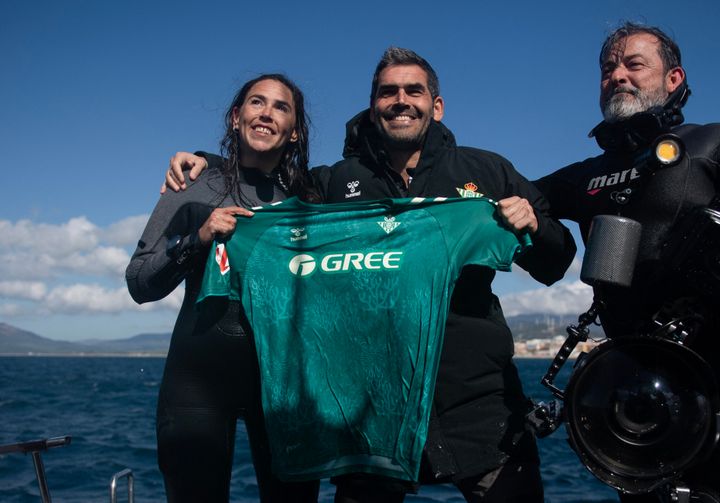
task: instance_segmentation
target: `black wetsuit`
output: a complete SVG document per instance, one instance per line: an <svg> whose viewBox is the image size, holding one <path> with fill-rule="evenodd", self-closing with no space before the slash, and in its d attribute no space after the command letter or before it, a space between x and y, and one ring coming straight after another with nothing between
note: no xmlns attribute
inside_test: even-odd
<svg viewBox="0 0 720 503"><path fill-rule="evenodd" d="M689 124L673 128L672 132L678 135L684 143L687 151L680 163L672 167L658 169L653 175L643 176L633 172L633 162L643 149L629 152L614 151L567 166L534 182L542 191L550 203L554 217L576 221L579 225L583 240L587 239L592 217L603 214L621 215L642 223L642 232L632 285L629 289L617 288L604 292L604 299L608 304L602 320L605 331L611 337L636 333L641 324L656 312L667 300L687 294L686 287L664 270L660 260L663 243L667 240L674 225L692 208L708 205L713 197L720 193L720 124L697 125ZM629 187L634 192L626 204L618 204L616 195Z"/></svg>
<svg viewBox="0 0 720 503"><path fill-rule="evenodd" d="M254 170L245 170L238 185L242 194L242 205L225 196L224 183L220 170L208 170L180 194L169 191L161 197L149 220L126 272L128 287L133 298L140 303L159 300L166 296L185 279L185 295L173 333L159 394L157 420L158 462L164 477L168 502L228 502L237 418L244 418L262 501L317 501L318 481L303 483L281 483L270 472L269 453L260 403L257 361L251 332L239 303L216 300L204 304L201 312L195 304L209 248L198 244L197 231L216 207L239 205L249 207L285 199L286 193L271 179ZM177 245L168 251L168 241Z"/></svg>
<svg viewBox="0 0 720 503"><path fill-rule="evenodd" d="M661 260L663 245L675 229L682 225L682 218L693 208L707 206L714 197L720 194L720 124L697 125L689 124L673 128L672 132L680 137L686 148L686 154L677 165L656 170L653 174L642 174L633 169L637 159L649 146L644 145L632 150L609 151L599 156L570 165L534 182L542 191L550 203L554 217L572 220L579 224L583 240L587 239L592 217L603 214L622 215L642 223L641 239L631 288L603 288L601 295L607 306L601 317L603 327L609 338L637 334L662 307L678 299L691 299L695 306L705 317L705 324L700 335L694 342L694 347L711 365L717 373L720 368L720 345L718 341L719 324L716 304L700 297L683 279L672 272ZM702 475L716 460L694 470L701 482L719 488L717 477ZM628 188L632 191L628 202L619 205L617 196Z"/></svg>
<svg viewBox="0 0 720 503"><path fill-rule="evenodd" d="M526 429L524 419L528 405L513 361L513 339L491 285L495 273L487 268L471 266L464 268L453 292L438 375L420 483L454 482L469 501L543 501L535 439ZM533 237L533 248L517 262L539 281L548 285L561 278L575 255L575 245L567 229L547 216L548 206L541 194L502 157L491 152L455 145L454 135L443 125L433 121L430 125L417 167L408 171L412 179L409 187L391 167L374 127L363 112L349 122L343 161L331 167L312 169L327 203L380 199L390 197L436 196L459 197L462 190L482 194L497 200L515 195L528 199L535 209L540 228ZM338 477L338 493L347 501L388 501L402 499L402 486L363 476Z"/></svg>

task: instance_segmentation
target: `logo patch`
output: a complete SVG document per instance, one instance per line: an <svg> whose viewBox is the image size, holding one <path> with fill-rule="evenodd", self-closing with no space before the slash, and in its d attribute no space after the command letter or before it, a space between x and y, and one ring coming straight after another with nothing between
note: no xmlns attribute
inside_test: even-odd
<svg viewBox="0 0 720 503"><path fill-rule="evenodd" d="M302 254L294 256L290 261L288 265L290 271L293 275L301 277L309 276L318 268L325 273L341 273L356 270L360 271L387 270L399 269L402 263L403 251L393 251L387 252L377 251L368 253L356 252L326 254L318 261L311 254Z"/></svg>
<svg viewBox="0 0 720 503"><path fill-rule="evenodd" d="M601 189L625 183L640 177L640 174L635 167L621 171L620 171L606 175L597 176L589 180L586 189L588 195L594 195L601 191Z"/></svg>
<svg viewBox="0 0 720 503"><path fill-rule="evenodd" d="M473 198L482 197L484 194L477 192L478 186L472 182L468 182L464 184L463 188L456 188L457 191L462 198Z"/></svg>
<svg viewBox="0 0 720 503"><path fill-rule="evenodd" d="M349 198L356 197L361 195L361 191L356 189L359 185L359 181L355 179L355 181L348 182L346 185L349 191L349 192L345 194L345 198Z"/></svg>
<svg viewBox="0 0 720 503"><path fill-rule="evenodd" d="M394 231L401 223L396 221L394 217L384 217L384 221L377 222L380 227L388 234Z"/></svg>
<svg viewBox="0 0 720 503"><path fill-rule="evenodd" d="M219 243L216 247L215 252L215 259L219 267L219 271L223 276L230 271L229 261L227 251L223 243Z"/></svg>
<svg viewBox="0 0 720 503"><path fill-rule="evenodd" d="M315 270L317 265L314 257L307 254L300 254L302 255L297 255L291 259L288 266L291 273L294 275L302 277L312 274Z"/></svg>
<svg viewBox="0 0 720 503"><path fill-rule="evenodd" d="M308 237L305 231L305 228L291 228L290 231L292 235L290 238L290 242L294 242L302 240L306 240L309 238Z"/></svg>

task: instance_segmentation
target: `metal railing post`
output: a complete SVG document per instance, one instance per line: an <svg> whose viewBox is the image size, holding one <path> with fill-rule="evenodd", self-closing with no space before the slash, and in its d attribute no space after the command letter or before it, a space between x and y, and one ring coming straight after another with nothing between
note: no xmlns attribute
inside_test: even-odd
<svg viewBox="0 0 720 503"><path fill-rule="evenodd" d="M133 471L127 468L117 473L111 478L110 485L110 503L117 503L117 498L116 493L118 480L124 477L128 478L127 479L128 495L128 503L134 503L134 477L132 472Z"/></svg>

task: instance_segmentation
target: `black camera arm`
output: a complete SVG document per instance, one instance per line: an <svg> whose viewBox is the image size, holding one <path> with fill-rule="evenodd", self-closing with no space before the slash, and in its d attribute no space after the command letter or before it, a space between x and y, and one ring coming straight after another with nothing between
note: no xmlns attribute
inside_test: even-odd
<svg viewBox="0 0 720 503"><path fill-rule="evenodd" d="M595 323L599 314L605 307L602 301L595 299L592 304L589 310L579 316L577 325L570 325L566 328L568 336L560 349L555 356L541 382L544 386L548 388L557 399L564 400L564 391L553 384L556 377L578 343L587 341L589 333L589 326Z"/></svg>

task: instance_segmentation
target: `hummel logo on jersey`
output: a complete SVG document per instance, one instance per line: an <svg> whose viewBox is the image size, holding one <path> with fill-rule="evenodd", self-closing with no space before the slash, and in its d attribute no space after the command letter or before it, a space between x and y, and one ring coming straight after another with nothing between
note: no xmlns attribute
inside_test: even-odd
<svg viewBox="0 0 720 503"><path fill-rule="evenodd" d="M484 196L483 194L477 192L477 185L472 182L465 183L463 188L456 188L457 192L459 193L462 198L476 198Z"/></svg>
<svg viewBox="0 0 720 503"><path fill-rule="evenodd" d="M348 272L352 270L387 270L400 269L403 253L402 251L394 251L388 252L378 251L369 253L355 252L326 254L319 261L320 271L327 273L337 273ZM301 277L309 276L318 268L318 260L310 254L301 254L293 257L288 264L289 269L292 274Z"/></svg>
<svg viewBox="0 0 720 503"><path fill-rule="evenodd" d="M294 235L290 237L290 241L292 242L309 239L305 231L305 228L293 228L289 231Z"/></svg>
<svg viewBox="0 0 720 503"><path fill-rule="evenodd" d="M229 261L227 251L223 243L219 243L216 247L215 252L215 259L219 267L221 275L227 274L230 270Z"/></svg>
<svg viewBox="0 0 720 503"><path fill-rule="evenodd" d="M396 221L394 217L384 217L384 221L377 222L380 227L388 234L395 230L401 223Z"/></svg>
<svg viewBox="0 0 720 503"><path fill-rule="evenodd" d="M608 175L604 175L593 178L589 181L587 188L587 193L592 196L598 193L602 188L616 185L624 182L628 180L633 180L640 177L640 175L636 169L632 168L633 169L628 169Z"/></svg>
<svg viewBox="0 0 720 503"><path fill-rule="evenodd" d="M359 190L355 191L359 185L359 181L355 179L355 181L348 182L346 185L349 190L349 192L345 194L345 198L349 198L356 197L361 195L361 191Z"/></svg>

